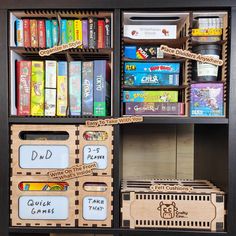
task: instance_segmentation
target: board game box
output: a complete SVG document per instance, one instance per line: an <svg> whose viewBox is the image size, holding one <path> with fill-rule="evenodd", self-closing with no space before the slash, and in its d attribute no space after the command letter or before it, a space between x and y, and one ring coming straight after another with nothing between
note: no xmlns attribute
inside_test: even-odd
<svg viewBox="0 0 236 236"><path fill-rule="evenodd" d="M126 73L124 77L124 84L130 86L164 86L162 85L169 86L178 86L179 84L179 74L159 73L150 73L146 72L148 73Z"/></svg>
<svg viewBox="0 0 236 236"><path fill-rule="evenodd" d="M70 115L80 116L81 114L81 61L71 61L69 64L69 91L70 111Z"/></svg>
<svg viewBox="0 0 236 236"><path fill-rule="evenodd" d="M92 116L93 114L93 61L87 61L82 63L82 115L87 115Z"/></svg>
<svg viewBox="0 0 236 236"><path fill-rule="evenodd" d="M106 60L95 60L94 63L94 116L104 116L108 115L109 106L110 104L110 69L108 64Z"/></svg>
<svg viewBox="0 0 236 236"><path fill-rule="evenodd" d="M153 103L145 102L128 102L126 103L125 104L125 114L128 115L183 115L184 113L184 103L170 102L151 102Z"/></svg>
<svg viewBox="0 0 236 236"><path fill-rule="evenodd" d="M179 74L180 72L180 63L157 63L139 62L126 62L125 65L125 73L135 73L133 72L140 73L156 73L154 72L163 73L170 73L175 74L173 73Z"/></svg>
<svg viewBox="0 0 236 236"><path fill-rule="evenodd" d="M191 91L190 112L190 116L193 117L220 117L224 116L224 111L223 90L223 83L199 83L195 84L191 84Z"/></svg>
<svg viewBox="0 0 236 236"><path fill-rule="evenodd" d="M44 81L44 62L42 61L32 61L32 68L31 87L31 115L34 116L43 116L44 114Z"/></svg>
<svg viewBox="0 0 236 236"><path fill-rule="evenodd" d="M124 91L123 94L123 102L178 102L178 91L170 91L166 90L164 91Z"/></svg>

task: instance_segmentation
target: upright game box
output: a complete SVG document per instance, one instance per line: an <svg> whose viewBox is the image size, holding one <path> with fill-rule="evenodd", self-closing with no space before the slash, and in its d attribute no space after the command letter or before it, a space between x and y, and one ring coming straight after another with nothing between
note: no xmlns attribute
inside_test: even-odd
<svg viewBox="0 0 236 236"><path fill-rule="evenodd" d="M167 91L124 91L123 94L123 102L178 102L178 91L171 91L165 90Z"/></svg>
<svg viewBox="0 0 236 236"><path fill-rule="evenodd" d="M95 60L94 63L94 116L104 116L108 115L109 111L110 99L110 68L107 61L105 60Z"/></svg>
<svg viewBox="0 0 236 236"><path fill-rule="evenodd" d="M31 61L18 61L17 64L17 115L20 116L26 116L30 115L30 93L31 73Z"/></svg>
<svg viewBox="0 0 236 236"><path fill-rule="evenodd" d="M93 61L87 61L82 63L82 115L87 116L92 116L93 114L93 63L94 65Z"/></svg>
<svg viewBox="0 0 236 236"><path fill-rule="evenodd" d="M68 107L67 98L67 82L68 78L67 73L67 62L63 61L59 61L58 63L58 67L57 86L57 116L66 116L67 112L67 105Z"/></svg>
<svg viewBox="0 0 236 236"><path fill-rule="evenodd" d="M25 46L24 45L23 30L23 20L21 19L17 19L15 23L16 40L16 46L21 47Z"/></svg>
<svg viewBox="0 0 236 236"><path fill-rule="evenodd" d="M44 114L44 70L44 62L42 61L32 61L32 68L31 87L31 115L34 116L43 116Z"/></svg>
<svg viewBox="0 0 236 236"><path fill-rule="evenodd" d="M191 87L191 91L190 112L190 116L193 117L223 117L224 115L223 85L223 83L198 83L196 84L192 84Z"/></svg>
<svg viewBox="0 0 236 236"><path fill-rule="evenodd" d="M70 115L79 116L81 115L81 61L71 61L69 64L69 99L70 105L69 103L70 111Z"/></svg>

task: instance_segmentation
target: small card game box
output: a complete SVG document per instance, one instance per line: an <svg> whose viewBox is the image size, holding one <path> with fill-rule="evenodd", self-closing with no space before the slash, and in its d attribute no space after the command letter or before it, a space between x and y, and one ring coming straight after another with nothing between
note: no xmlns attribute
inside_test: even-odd
<svg viewBox="0 0 236 236"><path fill-rule="evenodd" d="M223 83L199 83L195 84L191 84L191 91L190 112L190 116L193 117L223 117L224 115L224 111L223 90Z"/></svg>

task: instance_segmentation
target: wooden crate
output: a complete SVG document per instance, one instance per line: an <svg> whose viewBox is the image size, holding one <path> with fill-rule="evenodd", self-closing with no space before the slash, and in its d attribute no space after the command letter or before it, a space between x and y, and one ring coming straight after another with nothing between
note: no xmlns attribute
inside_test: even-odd
<svg viewBox="0 0 236 236"><path fill-rule="evenodd" d="M75 180L70 180L64 181L69 185L67 191L23 191L19 188L19 184L23 182L27 183L38 182L48 183L51 182L59 182L57 181L53 181L46 176L25 176L15 176L11 177L10 212L10 218L11 226L44 226L51 227L49 226L64 227L74 227L77 215L76 214L76 189Z"/></svg>
<svg viewBox="0 0 236 236"><path fill-rule="evenodd" d="M135 228L161 228L192 229L218 231L224 231L225 204L224 199L224 193L207 181L201 180L192 181L188 180L143 180L138 179L134 180L124 180L122 184L122 206L121 210L122 214L122 227Z"/></svg>
<svg viewBox="0 0 236 236"><path fill-rule="evenodd" d="M76 126L72 125L11 125L11 161L12 175L47 175L48 171L55 169L66 168L75 165L77 156L76 151L77 148L76 143ZM65 139L65 134L68 134L68 139ZM61 161L58 160L60 155ZM66 156L66 150L68 153Z"/></svg>
<svg viewBox="0 0 236 236"><path fill-rule="evenodd" d="M111 176L113 167L113 126L91 127L87 127L81 124L78 128L78 132L79 142L78 140L79 157L77 163L82 164L86 164L90 163L95 162L97 163L99 167L93 171L95 175L106 175ZM94 141L92 137L88 135L93 133L94 131L95 137L97 133L99 138L94 137Z"/></svg>
<svg viewBox="0 0 236 236"><path fill-rule="evenodd" d="M113 195L112 197L113 187L112 188L113 178L106 176L93 176L85 177L87 176L80 178L77 184L79 189L78 194L79 215L78 226L81 227L111 227L113 218Z"/></svg>

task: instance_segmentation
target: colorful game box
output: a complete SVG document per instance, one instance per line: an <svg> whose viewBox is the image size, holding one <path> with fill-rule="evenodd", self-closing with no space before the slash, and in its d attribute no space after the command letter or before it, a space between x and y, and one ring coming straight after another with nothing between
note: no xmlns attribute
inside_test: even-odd
<svg viewBox="0 0 236 236"><path fill-rule="evenodd" d="M88 48L88 21L87 19L83 19L82 22L82 36L83 48Z"/></svg>
<svg viewBox="0 0 236 236"><path fill-rule="evenodd" d="M124 49L124 54L126 58L135 59L139 59L143 60L152 59L163 58L164 56L162 52L162 56L160 56L159 49L158 47L146 46L125 46Z"/></svg>
<svg viewBox="0 0 236 236"><path fill-rule="evenodd" d="M61 25L60 30L60 38L61 44L66 44L68 42L67 31L67 21L66 19L62 19L60 22L60 27Z"/></svg>
<svg viewBox="0 0 236 236"><path fill-rule="evenodd" d="M57 116L66 116L67 114L67 90L68 92L67 85L68 76L67 73L67 62L63 61L59 61L58 63L58 67L57 86Z"/></svg>
<svg viewBox="0 0 236 236"><path fill-rule="evenodd" d="M93 72L93 61L85 61L87 62L82 62L82 115L87 116L92 116L93 114Z"/></svg>
<svg viewBox="0 0 236 236"><path fill-rule="evenodd" d="M51 21L52 27L52 42L53 46L56 46L58 42L58 32L59 28L58 26L58 22L57 20L53 20Z"/></svg>
<svg viewBox="0 0 236 236"><path fill-rule="evenodd" d="M81 61L71 61L69 64L69 92L70 110L70 115L79 116L81 115Z"/></svg>
<svg viewBox="0 0 236 236"><path fill-rule="evenodd" d="M162 85L169 86L178 86L179 84L179 74L159 73L126 73L124 77L124 84L130 86L164 86Z"/></svg>
<svg viewBox="0 0 236 236"><path fill-rule="evenodd" d="M74 21L72 20L67 20L67 43L73 42L74 40Z"/></svg>
<svg viewBox="0 0 236 236"><path fill-rule="evenodd" d="M53 44L52 33L52 25L51 20L47 20L45 21L46 29L46 46L47 48L51 48Z"/></svg>
<svg viewBox="0 0 236 236"><path fill-rule="evenodd" d="M17 64L17 115L20 116L26 116L30 115L30 91L31 85L30 87L31 79L31 61L18 61Z"/></svg>
<svg viewBox="0 0 236 236"><path fill-rule="evenodd" d="M30 27L31 43L31 47L33 47L34 48L39 46L38 37L38 31L37 20L33 19L30 19Z"/></svg>
<svg viewBox="0 0 236 236"><path fill-rule="evenodd" d="M32 67L31 86L31 115L34 116L43 116L44 114L44 90L44 62L42 61L32 61Z"/></svg>
<svg viewBox="0 0 236 236"><path fill-rule="evenodd" d="M184 103L170 102L156 102L152 103L140 102L128 102L126 103L125 104L125 114L128 115L183 115L184 113Z"/></svg>
<svg viewBox="0 0 236 236"><path fill-rule="evenodd" d="M15 23L16 31L16 46L21 47L25 46L24 45L23 30L23 20L19 19L17 19Z"/></svg>
<svg viewBox="0 0 236 236"><path fill-rule="evenodd" d="M190 116L193 117L220 117L224 116L224 112L223 91L223 83L200 83L196 84L192 84L191 87L191 91L190 112Z"/></svg>
<svg viewBox="0 0 236 236"><path fill-rule="evenodd" d="M133 72L140 73L157 73L155 72L162 73L168 73L175 74L173 73L179 74L180 72L180 63L157 63L139 62L126 62L125 65L125 73L135 73Z"/></svg>
<svg viewBox="0 0 236 236"><path fill-rule="evenodd" d="M108 115L109 108L110 102L110 69L108 64L106 60L95 60L94 63L94 116L104 116Z"/></svg>
<svg viewBox="0 0 236 236"><path fill-rule="evenodd" d="M167 91L124 91L123 94L123 102L178 102L178 91L171 91L165 90Z"/></svg>
<svg viewBox="0 0 236 236"><path fill-rule="evenodd" d="M83 41L82 28L82 21L80 20L74 20L74 40L80 40L82 44ZM79 48L82 48L82 46L79 46Z"/></svg>

